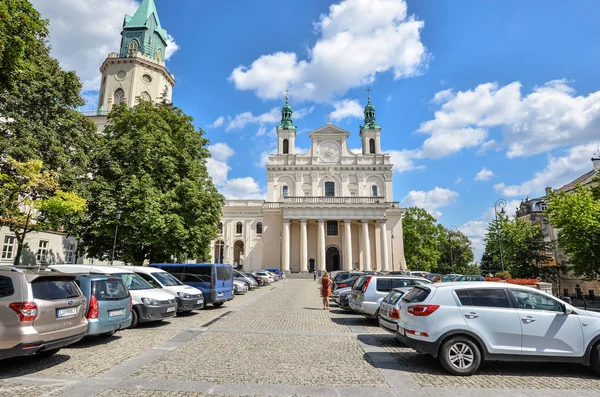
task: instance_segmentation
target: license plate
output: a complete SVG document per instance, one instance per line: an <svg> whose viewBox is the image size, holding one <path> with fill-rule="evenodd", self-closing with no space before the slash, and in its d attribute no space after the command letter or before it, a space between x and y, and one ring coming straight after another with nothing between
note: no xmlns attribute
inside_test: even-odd
<svg viewBox="0 0 600 397"><path fill-rule="evenodd" d="M167 313L172 312L174 312L176 309L176 307L170 307L168 308L167 309Z"/></svg>
<svg viewBox="0 0 600 397"><path fill-rule="evenodd" d="M197 300L196 299L196 304L202 304L203 302L203 300L199 300L201 299Z"/></svg>
<svg viewBox="0 0 600 397"><path fill-rule="evenodd" d="M217 296L221 297L219 296L223 296L223 292L219 292L218 291Z"/></svg>
<svg viewBox="0 0 600 397"><path fill-rule="evenodd" d="M77 309L75 308L66 308L62 309L57 309L57 311L56 313L57 317L63 317L75 315L77 314Z"/></svg>
<svg viewBox="0 0 600 397"><path fill-rule="evenodd" d="M108 317L112 317L124 315L125 311L124 309L118 309L120 310L116 310L108 311Z"/></svg>

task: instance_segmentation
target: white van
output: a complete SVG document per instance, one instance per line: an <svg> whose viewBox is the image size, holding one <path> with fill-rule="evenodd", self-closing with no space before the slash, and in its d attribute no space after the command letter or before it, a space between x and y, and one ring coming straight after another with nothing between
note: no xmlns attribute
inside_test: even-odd
<svg viewBox="0 0 600 397"><path fill-rule="evenodd" d="M158 268L143 266L119 266L119 268L133 271L153 286L171 294L177 300L177 312L189 312L193 310L204 308L205 303L202 291L193 287L184 284L170 273Z"/></svg>
<svg viewBox="0 0 600 397"><path fill-rule="evenodd" d="M126 269L116 266L82 265L53 265L49 267L62 273L75 274L85 273L92 274L107 274L120 276L128 289L132 298L133 307L131 328L135 327L139 322L146 322L161 321L167 318L175 317L177 309L177 303L173 295L160 289L155 288L141 277L131 270Z"/></svg>

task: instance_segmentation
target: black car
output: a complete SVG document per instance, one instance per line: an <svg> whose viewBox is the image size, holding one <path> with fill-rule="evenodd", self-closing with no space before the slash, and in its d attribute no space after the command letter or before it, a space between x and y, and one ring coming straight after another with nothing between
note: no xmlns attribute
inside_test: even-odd
<svg viewBox="0 0 600 397"><path fill-rule="evenodd" d="M339 303L339 307L344 310L349 311L353 311L350 307L349 303L350 301L352 290L344 292L340 294Z"/></svg>
<svg viewBox="0 0 600 397"><path fill-rule="evenodd" d="M339 282L334 282L333 287L332 289L335 290L340 288L351 287L359 276L357 275L343 280Z"/></svg>
<svg viewBox="0 0 600 397"><path fill-rule="evenodd" d="M268 279L265 277L259 276L253 273L243 273L246 275L253 278L257 282L259 286L267 285L268 283Z"/></svg>
<svg viewBox="0 0 600 397"><path fill-rule="evenodd" d="M346 280L347 280L354 277L359 277L357 276L364 274L361 272L341 272L335 275L333 282L332 289L333 290L343 287L339 284L347 284ZM344 286L348 286L350 285L346 285Z"/></svg>

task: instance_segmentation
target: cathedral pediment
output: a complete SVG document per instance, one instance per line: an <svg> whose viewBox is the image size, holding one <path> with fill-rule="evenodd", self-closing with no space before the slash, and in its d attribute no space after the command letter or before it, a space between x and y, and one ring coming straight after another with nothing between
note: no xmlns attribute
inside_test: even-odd
<svg viewBox="0 0 600 397"><path fill-rule="evenodd" d="M327 125L312 131L309 133L309 137L316 136L335 135L339 136L340 135L349 136L350 134L349 132L336 126L332 124L327 124Z"/></svg>

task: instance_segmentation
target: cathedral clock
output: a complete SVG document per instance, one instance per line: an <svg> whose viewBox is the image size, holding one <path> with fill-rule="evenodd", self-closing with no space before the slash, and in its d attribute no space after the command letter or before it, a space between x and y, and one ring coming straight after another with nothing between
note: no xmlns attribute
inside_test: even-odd
<svg viewBox="0 0 600 397"><path fill-rule="evenodd" d="M334 142L322 142L319 147L319 157L321 161L329 163L337 162L340 157L340 149L338 145Z"/></svg>

